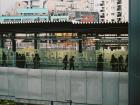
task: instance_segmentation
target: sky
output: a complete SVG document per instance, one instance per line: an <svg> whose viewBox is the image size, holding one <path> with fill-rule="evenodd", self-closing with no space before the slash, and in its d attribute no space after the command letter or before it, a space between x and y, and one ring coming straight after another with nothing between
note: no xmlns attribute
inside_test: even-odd
<svg viewBox="0 0 140 105"><path fill-rule="evenodd" d="M6 12L6 11L10 11L11 9L15 7L15 5L16 1L20 1L18 0L0 0L0 14L2 14Z"/></svg>

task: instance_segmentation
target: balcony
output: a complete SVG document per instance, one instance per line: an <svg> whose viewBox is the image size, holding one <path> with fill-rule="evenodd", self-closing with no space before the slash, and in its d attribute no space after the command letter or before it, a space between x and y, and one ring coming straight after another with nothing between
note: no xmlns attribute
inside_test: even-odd
<svg viewBox="0 0 140 105"><path fill-rule="evenodd" d="M119 11L117 14L117 17L121 17L122 15L121 11L120 13Z"/></svg>
<svg viewBox="0 0 140 105"><path fill-rule="evenodd" d="M104 10L100 10L100 12L106 12Z"/></svg>
<svg viewBox="0 0 140 105"><path fill-rule="evenodd" d="M105 18L105 16L103 15L101 15L100 18Z"/></svg>
<svg viewBox="0 0 140 105"><path fill-rule="evenodd" d="M122 6L120 5L117 6L117 11L121 11L122 10Z"/></svg>
<svg viewBox="0 0 140 105"><path fill-rule="evenodd" d="M122 2L123 1L119 0L117 2L117 4L122 4Z"/></svg>

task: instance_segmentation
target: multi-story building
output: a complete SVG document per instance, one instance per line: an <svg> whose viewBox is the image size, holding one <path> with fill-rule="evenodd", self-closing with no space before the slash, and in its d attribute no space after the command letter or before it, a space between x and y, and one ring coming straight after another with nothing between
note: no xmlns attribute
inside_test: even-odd
<svg viewBox="0 0 140 105"><path fill-rule="evenodd" d="M101 0L100 3L100 8L101 6L100 13L100 22L119 22L128 21L128 0Z"/></svg>

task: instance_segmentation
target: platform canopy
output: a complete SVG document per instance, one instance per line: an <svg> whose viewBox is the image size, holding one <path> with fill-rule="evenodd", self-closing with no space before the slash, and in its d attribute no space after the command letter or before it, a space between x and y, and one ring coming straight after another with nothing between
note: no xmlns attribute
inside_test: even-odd
<svg viewBox="0 0 140 105"><path fill-rule="evenodd" d="M74 32L89 33L106 34L128 34L128 25L127 21L126 23L80 23L64 22L53 22L47 21L49 22L38 22L32 23L28 22L20 23L10 23L12 22L6 23L0 23L0 33L35 33L52 32Z"/></svg>

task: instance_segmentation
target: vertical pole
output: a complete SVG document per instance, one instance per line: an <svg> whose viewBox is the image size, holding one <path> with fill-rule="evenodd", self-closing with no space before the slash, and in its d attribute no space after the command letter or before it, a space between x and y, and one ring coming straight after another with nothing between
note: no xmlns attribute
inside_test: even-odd
<svg viewBox="0 0 140 105"><path fill-rule="evenodd" d="M4 48L4 41L3 34L0 34L0 47L3 48Z"/></svg>
<svg viewBox="0 0 140 105"><path fill-rule="evenodd" d="M34 49L37 49L37 33L35 33L34 36Z"/></svg>
<svg viewBox="0 0 140 105"><path fill-rule="evenodd" d="M83 67L83 63L82 59L83 61L82 57L83 59L82 48L82 34L80 33L78 33L78 35L79 41L78 39L79 43L78 41L79 45L79 69L82 69Z"/></svg>
<svg viewBox="0 0 140 105"><path fill-rule="evenodd" d="M140 4L140 0L129 0L129 33L128 31L129 35L128 34L129 38L129 45L128 62L128 66L129 82L129 100L128 98L129 102L128 101L129 105L138 105L140 102L140 98L139 100L140 94L140 65L140 39L139 41L140 37L140 11L139 13L140 9L140 6L137 4Z"/></svg>
<svg viewBox="0 0 140 105"><path fill-rule="evenodd" d="M72 105L72 100L70 100L70 105Z"/></svg>
<svg viewBox="0 0 140 105"><path fill-rule="evenodd" d="M3 34L0 34L0 47L3 51L4 45L4 41ZM0 61L2 64L2 58Z"/></svg>
<svg viewBox="0 0 140 105"><path fill-rule="evenodd" d="M11 38L12 42L12 46L13 56L13 67L16 67L16 42L15 38L16 34L14 33L13 32Z"/></svg>
<svg viewBox="0 0 140 105"><path fill-rule="evenodd" d="M51 105L53 105L53 101L51 101Z"/></svg>

